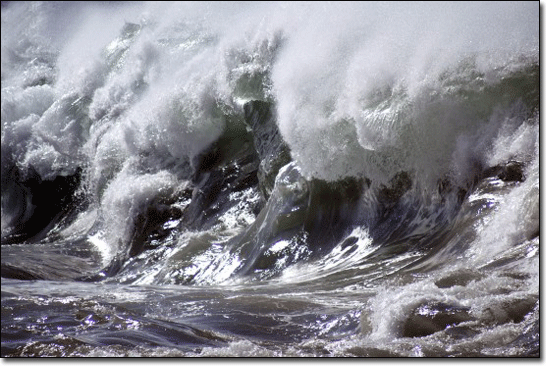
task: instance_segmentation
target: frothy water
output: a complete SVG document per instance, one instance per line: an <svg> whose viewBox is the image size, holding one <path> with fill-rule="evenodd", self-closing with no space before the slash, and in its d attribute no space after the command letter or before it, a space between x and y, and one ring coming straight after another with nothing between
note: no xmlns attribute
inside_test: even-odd
<svg viewBox="0 0 546 366"><path fill-rule="evenodd" d="M507 356L532 357L539 356L539 6L538 2L460 3L284 3L213 3L187 2L91 3L2 3L2 146L2 356L118 356L475 357Z"/></svg>

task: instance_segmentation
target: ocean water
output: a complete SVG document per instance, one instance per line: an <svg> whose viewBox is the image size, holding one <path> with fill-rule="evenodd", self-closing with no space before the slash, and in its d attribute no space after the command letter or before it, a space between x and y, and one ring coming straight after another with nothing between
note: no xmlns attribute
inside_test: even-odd
<svg viewBox="0 0 546 366"><path fill-rule="evenodd" d="M2 357L142 356L163 357L534 357L540 356L539 279L539 124L540 117L539 2L316 2L2 2L1 59L1 215Z"/></svg>

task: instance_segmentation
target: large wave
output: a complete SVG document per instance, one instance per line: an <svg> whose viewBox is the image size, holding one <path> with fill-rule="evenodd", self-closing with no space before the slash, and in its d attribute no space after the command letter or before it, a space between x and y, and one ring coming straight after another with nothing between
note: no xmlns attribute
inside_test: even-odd
<svg viewBox="0 0 546 366"><path fill-rule="evenodd" d="M476 329L483 331L492 299L479 288L502 278L507 264L531 289L522 293L521 283L504 282L525 303L517 308L530 314L538 292L539 134L540 87L538 2L464 3L201 3L197 2L101 3L2 3L2 278L42 280L69 280L139 285L229 286L242 289L259 284L275 293L284 286L319 293L374 289L359 319L354 313L335 324L351 333L357 328L340 324L356 322L370 345L416 335L420 332L401 328L408 314L429 311L457 314L458 322L482 319ZM416 309L426 300L433 310ZM394 345L391 352L406 354Z"/></svg>

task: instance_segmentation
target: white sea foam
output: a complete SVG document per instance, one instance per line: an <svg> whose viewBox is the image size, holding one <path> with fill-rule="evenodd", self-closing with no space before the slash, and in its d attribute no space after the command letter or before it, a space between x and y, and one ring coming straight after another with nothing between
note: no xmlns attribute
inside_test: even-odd
<svg viewBox="0 0 546 366"><path fill-rule="evenodd" d="M437 92L442 93L444 86L439 85L439 78L442 73L464 62L469 55L478 54L478 63L482 71L491 72L509 56L524 51L537 51L537 4L504 3L500 7L496 4L476 3L463 7L454 4L416 3L406 4L336 4L334 9L325 4L303 10L296 7L295 13L304 15L307 21L289 34L273 70L274 93L278 102L278 122L282 133L306 174L332 180L347 174L363 173L374 178L375 173L369 150L388 150L401 145L400 136L404 127L416 136L416 145L424 145L416 158L435 155L441 146L444 150L451 145L461 122L470 123L449 111L449 105L444 106L444 114L430 115L433 111L419 110L420 105L427 105ZM390 160L405 160L411 167L417 159L407 160L405 156L394 153ZM369 157L366 165L354 156ZM352 128L357 132L339 133ZM401 150L408 153L404 145Z"/></svg>
<svg viewBox="0 0 546 366"><path fill-rule="evenodd" d="M280 130L305 175L331 180L350 175L364 175L385 182L400 168L424 170L423 166L447 167L458 134L475 132L475 115L459 116L438 98L440 113L422 108L447 87L440 80L444 72L458 67L472 55L478 55L474 67L492 80L497 79L496 67L506 65L506 58L538 51L538 4L532 2L472 3L462 6L451 3L338 3L334 4L288 3L230 3L211 5L195 3L152 3L101 6L78 4L68 6L40 4L32 27L11 33L2 53L2 63L8 70L17 64L10 52L16 37L23 37L34 46L22 50L33 55L50 54L48 77L53 80L58 101L73 92L90 98L89 115L93 124L106 120L121 126L103 134L122 132L129 137L132 155L159 148L158 154L168 154L177 159L192 158L217 138L225 127L225 114L242 114L238 99L236 88L241 78L272 71L270 85L265 85L265 93L275 98ZM80 136L63 136L64 147L53 145L48 165L55 172L55 161L83 143ZM5 113L4 100L9 90L3 88L3 118L15 121L36 112L40 117L51 104L51 96L41 104L33 102L30 110ZM124 22L136 23L140 30L134 35L119 35ZM104 58L108 53L121 55L115 66L107 65ZM43 63L25 66L28 71L43 68ZM92 166L99 160L96 156L86 156ZM441 164L426 164L432 155ZM29 155L43 152L28 146ZM3 23L11 25L13 21L3 14ZM28 157L25 164L37 163L34 158ZM22 5L10 11L21 13ZM439 172L421 172L435 176Z"/></svg>
<svg viewBox="0 0 546 366"><path fill-rule="evenodd" d="M469 307L477 318L502 307L503 301L538 294L539 276L539 122L526 105L526 84L516 79L538 65L539 9L538 2L420 3L411 2L225 3L180 2L104 3L21 2L2 7L2 177L17 169L24 173L32 167L44 180L70 174L83 167L81 192L86 200L72 222L57 233L70 244L84 238L101 252L104 268L129 251L138 217L158 202L179 200L198 157L234 122L244 119L243 100L266 100L273 103L277 124L295 162L290 165L304 176L332 180L354 175L369 177L374 185L386 184L399 171L409 171L424 200L438 197L438 179L447 176L465 189L476 175L476 166L489 167L514 159L524 163L525 182L498 183L493 192L476 192L462 204L479 218L444 219L444 211L428 212L429 207L417 201L419 212L410 223L412 237L394 235L396 242L378 243L380 235L366 226L379 211L374 189L364 192L353 217L359 217L337 245L312 261L306 254L308 236L282 238L262 250L279 258L279 266L289 262L282 252L290 250L298 260L269 281L249 283L247 276L232 277L249 261L236 242L254 222L255 214L247 203L259 199L254 189L229 193L230 202L238 201L209 229L184 228L183 218L165 223L173 236L133 260L121 278L157 291L157 285L185 283L216 286L220 297L207 292L191 300L210 313L189 313L190 300L178 298L174 322L193 316L214 330L214 315L236 322L239 316L264 316L251 308L246 314L232 304L238 289L245 289L245 296L302 297L302 308L295 313L279 308L279 319L290 318L309 339L272 350L270 341L248 341L245 334L221 348L203 348L200 356L262 356L322 354L327 349L347 356L349 346L367 345L407 356L424 356L426 345L445 350L442 335L400 339L401 328L411 310L423 302L435 301ZM486 354L500 354L492 345L514 340L530 320L483 329L481 335L447 345L452 353L478 352L488 343ZM362 334L332 343L327 328L348 319L342 317L316 325L308 313L323 311L319 304L330 311L362 312ZM469 270L479 272L469 283L445 288L436 284L444 275ZM413 244L442 224L454 224L440 233L437 253ZM150 317L161 319L156 293L142 300ZM2 197L2 235L13 215ZM125 351L97 348L91 355L119 354ZM258 230L274 224L274 210ZM148 351L151 355L171 354L172 349ZM297 186L276 186L292 194ZM484 207L474 211L466 207L482 203ZM102 287L91 296L104 296Z"/></svg>
<svg viewBox="0 0 546 366"><path fill-rule="evenodd" d="M180 184L171 173L163 171L153 174L135 175L133 167L129 161L119 174L107 187L102 198L99 213L99 221L104 232L101 239L106 241L110 247L110 253L120 253L122 256L129 245L135 222L139 214L144 214L147 207L159 202L163 198L169 198Z"/></svg>

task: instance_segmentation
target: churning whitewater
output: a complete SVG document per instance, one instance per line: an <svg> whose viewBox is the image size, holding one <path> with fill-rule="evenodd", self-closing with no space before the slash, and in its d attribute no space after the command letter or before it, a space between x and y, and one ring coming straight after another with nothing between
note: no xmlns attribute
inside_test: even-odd
<svg viewBox="0 0 546 366"><path fill-rule="evenodd" d="M1 57L1 193L2 357L91 356L480 357L539 357L539 332L539 2L286 2L3 2Z"/></svg>

